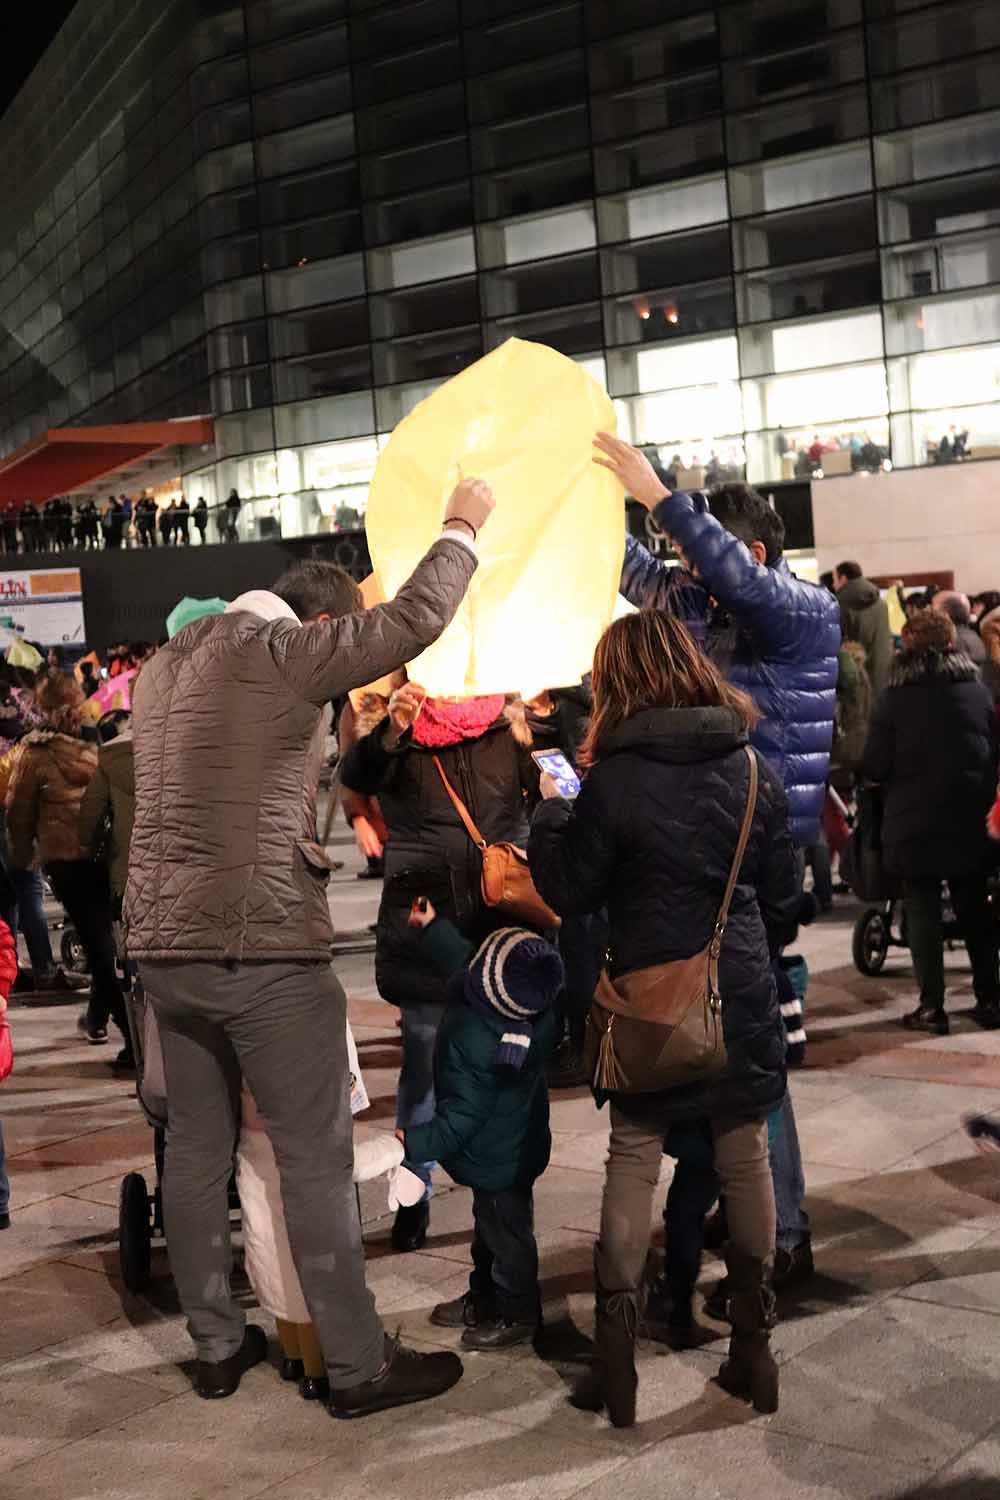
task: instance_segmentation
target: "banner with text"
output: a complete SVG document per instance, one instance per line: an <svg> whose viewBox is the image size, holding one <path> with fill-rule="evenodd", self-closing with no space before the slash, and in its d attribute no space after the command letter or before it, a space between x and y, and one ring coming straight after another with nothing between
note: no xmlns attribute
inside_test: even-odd
<svg viewBox="0 0 1000 1500"><path fill-rule="evenodd" d="M0 573L0 628L43 647L63 645L83 647L85 635L81 573L77 568Z"/></svg>

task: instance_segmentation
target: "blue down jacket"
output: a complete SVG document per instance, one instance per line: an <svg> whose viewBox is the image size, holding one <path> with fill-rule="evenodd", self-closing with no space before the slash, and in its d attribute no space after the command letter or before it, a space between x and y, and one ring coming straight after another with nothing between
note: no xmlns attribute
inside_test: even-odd
<svg viewBox="0 0 1000 1500"><path fill-rule="evenodd" d="M622 594L636 607L661 609L681 619L729 681L752 695L763 717L753 735L753 745L781 774L788 799L793 843L804 847L817 843L832 737L841 628L837 599L826 590L795 578L783 558L768 566L756 563L746 547L709 514L706 497L675 492L657 506L653 515L662 530L674 540L699 578L654 559L634 538L628 537L620 586Z"/></svg>

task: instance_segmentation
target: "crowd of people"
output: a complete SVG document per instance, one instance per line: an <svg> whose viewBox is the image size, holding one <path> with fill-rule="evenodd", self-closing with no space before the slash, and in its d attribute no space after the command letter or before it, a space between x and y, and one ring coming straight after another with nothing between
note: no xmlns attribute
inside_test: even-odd
<svg viewBox="0 0 1000 1500"><path fill-rule="evenodd" d="M162 506L148 491L134 498L126 494L109 495L102 506L92 497L77 503L67 497L53 497L40 506L31 501L7 500L0 511L0 530L4 553L9 556L82 550L140 548L190 545L194 534L202 545L214 538L223 543L240 541L239 522L243 502L234 488L222 505L210 507L203 496L190 505L183 493ZM218 538L209 537L211 518Z"/></svg>
<svg viewBox="0 0 1000 1500"><path fill-rule="evenodd" d="M787 1072L803 1057L802 964L788 953L799 927L832 899L834 825L860 784L879 789L881 857L901 891L921 997L905 1026L937 1035L947 1031L941 895L946 883L972 960L976 1022L1000 1027L997 936L987 895L1000 823L997 799L1000 596L877 589L849 559L817 586L794 577L784 557L781 518L740 480L695 495L672 491L639 449L598 433L594 456L672 539L679 567L626 540L620 590L635 608L600 637L589 676L526 701L514 692L463 700L430 697L403 667L437 639L462 603L495 502L484 482L465 478L448 501L441 535L393 601L364 611L357 585L333 563L297 562L268 590L187 607L161 650L140 653L131 704L87 728L85 687L52 663L36 683L7 685L17 724L3 770L8 922L21 924L37 977L52 969L38 933L42 873L80 931L94 980L82 1030L99 1043L113 1021L126 1035L118 1067L132 1067L122 970L141 983L160 1031L169 1115L162 1192L170 1264L197 1353L196 1388L206 1398L228 1397L268 1347L232 1296L228 1188L242 1105L273 1146L275 1191L263 1196L271 1246L287 1233L283 1295L258 1275L258 1300L279 1318L287 1374L344 1419L443 1394L463 1375L459 1354L411 1351L383 1331L368 1287L353 1183L347 1000L330 964L329 859L317 830L316 797L331 709L339 715L340 785L360 849L384 878L376 932L375 983L401 1017L396 1135L416 1192L396 1210L391 1245L401 1255L422 1247L431 1227L434 1164L473 1190L469 1289L430 1311L432 1323L462 1330L462 1348L487 1353L534 1341L543 1315L533 1203L549 1159L549 1087L587 1084L610 1117L610 1144L596 1257L593 1363L571 1400L623 1427L635 1423L637 1332L683 1349L699 1340L693 1298L706 1243L724 1246L726 1274L705 1305L732 1330L718 1384L764 1413L779 1408L779 1370L769 1340L784 1295L815 1271L804 1174ZM650 1214L664 1152L674 1158L662 1270L647 1275ZM577 770L575 797L538 758L555 749Z"/></svg>

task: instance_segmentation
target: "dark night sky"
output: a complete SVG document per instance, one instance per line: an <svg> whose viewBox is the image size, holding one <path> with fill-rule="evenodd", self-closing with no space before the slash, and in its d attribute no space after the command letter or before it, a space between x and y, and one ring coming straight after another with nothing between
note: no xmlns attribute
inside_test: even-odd
<svg viewBox="0 0 1000 1500"><path fill-rule="evenodd" d="M16 4L9 0L7 4L0 5L0 114L5 110L75 5L76 0L28 0L28 4Z"/></svg>

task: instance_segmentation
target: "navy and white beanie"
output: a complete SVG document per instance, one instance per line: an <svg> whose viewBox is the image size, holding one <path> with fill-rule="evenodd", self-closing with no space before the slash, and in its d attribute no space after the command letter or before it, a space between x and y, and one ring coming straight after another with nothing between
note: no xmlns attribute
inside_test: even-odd
<svg viewBox="0 0 1000 1500"><path fill-rule="evenodd" d="M521 1068L531 1045L533 1023L552 1004L564 985L564 969L559 953L550 943L528 929L507 928L491 933L468 966L465 979L465 999L473 1007L495 1017L499 1015L505 1023L495 1063Z"/></svg>

